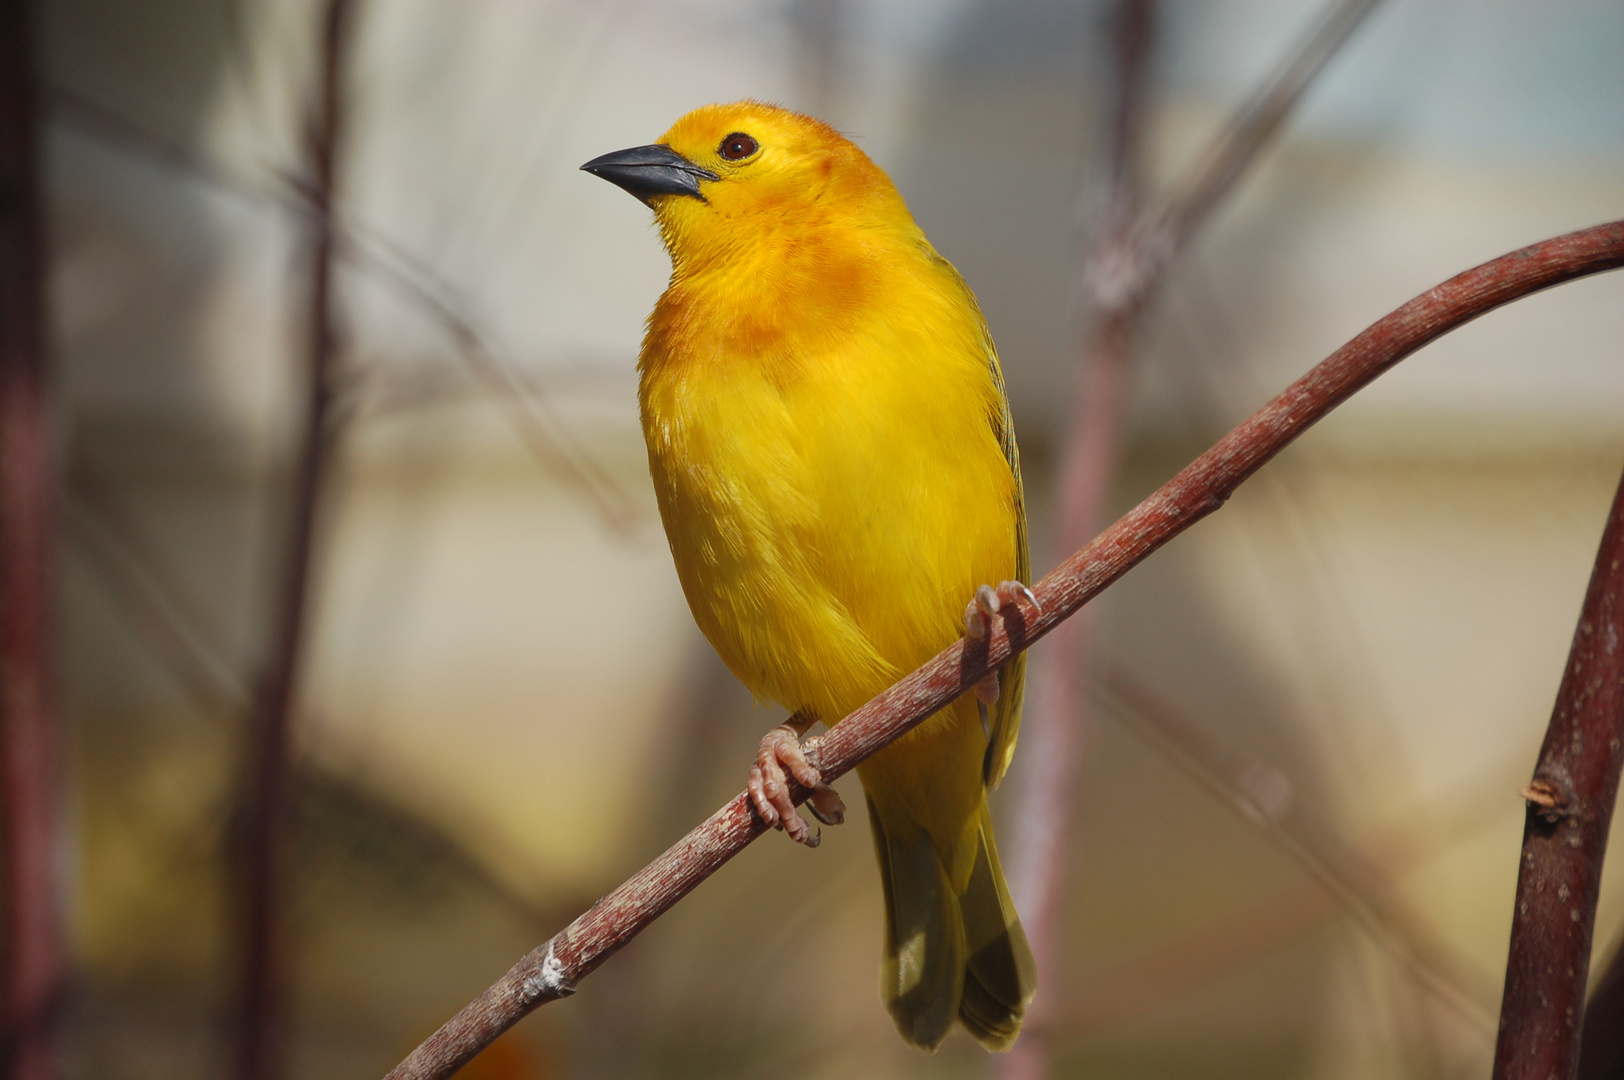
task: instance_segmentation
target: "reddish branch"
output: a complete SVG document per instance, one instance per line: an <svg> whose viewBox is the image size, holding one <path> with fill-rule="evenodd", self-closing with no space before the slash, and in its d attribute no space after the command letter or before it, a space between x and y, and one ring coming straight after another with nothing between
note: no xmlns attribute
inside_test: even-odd
<svg viewBox="0 0 1624 1080"><path fill-rule="evenodd" d="M1080 355L1077 397L1068 429L1057 484L1057 549L1076 550L1098 531L1116 468L1131 357L1142 292L1124 282L1140 276L1123 268L1143 261L1135 249L1134 228L1140 201L1139 167L1148 62L1155 30L1156 6L1149 0L1123 0L1114 12L1101 215L1085 274L1086 336ZM1085 610L1058 629L1044 662L1035 667L1033 703L1024 722L1026 747L1010 862L1012 894L1020 908L1042 988L1028 1012L1021 1039L993 1070L1003 1080L1034 1080L1049 1073L1051 1021L1055 1013L1060 966L1061 884L1068 862L1073 787L1087 729L1087 682L1092 654L1092 615Z"/></svg>
<svg viewBox="0 0 1624 1080"><path fill-rule="evenodd" d="M0 0L0 783L3 787L4 958L0 1071L16 1080L44 1080L56 1074L53 1036L64 968L56 889L58 737L51 690L50 635L52 479L43 284L44 262L31 27L26 0Z"/></svg>
<svg viewBox="0 0 1624 1080"><path fill-rule="evenodd" d="M1495 1080L1570 1080L1577 1075L1586 985L1605 849L1624 757L1624 482L1622 478L1604 532L1554 709L1531 782L1523 793L1528 803L1494 1069Z"/></svg>
<svg viewBox="0 0 1624 1080"><path fill-rule="evenodd" d="M1503 304L1573 279L1624 266L1624 220L1556 237L1497 258L1429 290L1378 321L1281 393L1035 586L1042 612L1010 615L981 642L958 641L835 726L810 755L825 778L837 778L971 688L981 678L1048 633L1169 540L1219 508L1243 481L1338 405L1408 355L1451 330ZM444 1080L535 1007L571 994L579 982L765 830L742 792L693 831L551 939L527 955L388 1074L388 1080Z"/></svg>
<svg viewBox="0 0 1624 1080"><path fill-rule="evenodd" d="M1164 262L1178 252L1237 181L1297 104L1303 93L1380 0L1332 0L1302 40L1231 119L1227 127L1176 189L1154 223L1153 253Z"/></svg>
<svg viewBox="0 0 1624 1080"><path fill-rule="evenodd" d="M1106 136L1103 212L1085 275L1086 335L1079 359L1078 398L1062 457L1057 493L1059 551L1083 545L1100 527L1116 467L1132 360L1141 319L1176 254L1262 150L1314 78L1378 0L1332 0L1319 19L1233 117L1165 202L1141 216L1137 161L1144 124L1145 71L1156 15L1150 0L1124 0L1117 9L1110 90L1112 102ZM1045 990L1032 1004L1023 1038L995 1071L1004 1080L1034 1080L1049 1073L1048 1019L1054 1009L1058 976L1060 892L1066 869L1074 782L1087 726L1087 684L1093 663L1091 617L1086 611L1059 630L1044 663L1036 667L1033 703L1026 721L1027 750L1011 862L1012 883Z"/></svg>
<svg viewBox="0 0 1624 1080"><path fill-rule="evenodd" d="M333 214L342 118L342 67L354 6L351 0L327 0L322 25L320 83L309 131L312 174L307 190L313 232L307 317L306 404L283 566L267 664L255 694L248 749L240 839L241 964L234 1071L241 1080L270 1080L281 1073L284 1018L281 911L283 889L282 852L290 786L289 731L299 682L317 515L330 451L330 412L337 341L333 292L336 237Z"/></svg>

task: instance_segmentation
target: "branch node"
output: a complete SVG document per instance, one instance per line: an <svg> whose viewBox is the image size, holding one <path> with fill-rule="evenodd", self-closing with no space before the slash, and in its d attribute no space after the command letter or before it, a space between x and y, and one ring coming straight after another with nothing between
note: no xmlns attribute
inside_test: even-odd
<svg viewBox="0 0 1624 1080"><path fill-rule="evenodd" d="M521 987L526 1002L535 1003L567 997L576 992L575 984L566 976L562 963L556 956L555 941L549 941L543 961L535 972L526 976Z"/></svg>
<svg viewBox="0 0 1624 1080"><path fill-rule="evenodd" d="M1518 794L1529 803L1530 808L1548 823L1554 824L1564 818L1577 815L1576 799L1570 783L1561 778L1554 778L1547 776L1537 776Z"/></svg>

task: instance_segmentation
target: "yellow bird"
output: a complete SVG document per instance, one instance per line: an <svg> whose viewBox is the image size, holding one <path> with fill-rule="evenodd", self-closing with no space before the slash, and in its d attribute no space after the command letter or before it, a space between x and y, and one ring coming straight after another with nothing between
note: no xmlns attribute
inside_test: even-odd
<svg viewBox="0 0 1624 1080"><path fill-rule="evenodd" d="M637 196L652 208L672 265L672 280L650 316L639 362L641 416L658 503L681 583L698 625L733 672L754 694L790 708L792 720L765 737L748 785L758 813L806 844L818 840L788 800L785 770L816 791L808 806L825 823L838 823L845 809L803 755L799 739L815 720L833 724L967 632L979 636L1004 605L1031 602L1024 505L1017 451L997 353L973 295L956 270L930 246L888 176L851 142L819 120L760 102L703 107L681 118L658 143L605 155L581 167ZM881 995L904 1039L920 1048L937 1048L956 1018L987 1048L1008 1049L1035 987L1032 958L1000 868L985 795L1008 767L1016 738L1025 671L1024 656L860 766L887 907Z"/></svg>

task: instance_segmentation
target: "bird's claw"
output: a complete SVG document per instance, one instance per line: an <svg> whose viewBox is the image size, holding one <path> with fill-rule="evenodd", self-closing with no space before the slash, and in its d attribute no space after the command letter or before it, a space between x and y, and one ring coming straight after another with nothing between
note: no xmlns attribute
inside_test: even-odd
<svg viewBox="0 0 1624 1080"><path fill-rule="evenodd" d="M804 748L795 729L786 723L773 729L761 740L756 762L752 765L748 789L752 804L765 823L785 831L793 839L809 847L816 847L821 841L821 834L811 829L796 811L790 796L788 779L792 777L810 792L806 807L822 824L837 825L844 821L845 807L837 792L822 780L821 774L807 760L805 750L816 743L812 739Z"/></svg>
<svg viewBox="0 0 1624 1080"><path fill-rule="evenodd" d="M836 826L844 823L846 809L840 795L831 787L825 786L812 791L805 805L810 813L822 824Z"/></svg>
<svg viewBox="0 0 1624 1080"><path fill-rule="evenodd" d="M976 640L984 639L989 631L991 618L1000 614L1006 606L1017 605L1023 598L1039 613L1043 610L1034 593L1025 584L1018 581L1003 581L995 588L985 584L978 586L971 602L967 605L964 618L966 637Z"/></svg>
<svg viewBox="0 0 1624 1080"><path fill-rule="evenodd" d="M999 586L999 590L1008 590L1010 594L1007 598L1012 603L1017 597L1025 599L1036 611L1041 613L1044 609L1034 593L1027 585L1018 581L1005 581Z"/></svg>

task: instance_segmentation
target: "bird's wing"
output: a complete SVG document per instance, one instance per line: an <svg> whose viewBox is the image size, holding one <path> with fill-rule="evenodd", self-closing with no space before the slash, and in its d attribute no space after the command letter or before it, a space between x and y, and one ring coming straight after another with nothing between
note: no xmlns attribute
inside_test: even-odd
<svg viewBox="0 0 1624 1080"><path fill-rule="evenodd" d="M982 349L996 393L997 401L988 418L1013 476L1013 513L1016 545L1016 578L1030 585L1031 571L1024 494L1018 451L1008 396L995 344L973 292L953 265L925 243L926 256L956 283L979 325ZM989 744L983 761L983 782L989 788L997 785L1005 774L1013 755L1019 728L1024 692L1026 655L1023 651L1004 664L1000 670L1000 693L991 722Z"/></svg>
<svg viewBox="0 0 1624 1080"><path fill-rule="evenodd" d="M992 788L1001 781L1012 758L1019 728L1024 692L1026 653L1022 652L1005 663L1000 670L1000 693L990 731L990 739L983 766L984 783ZM984 337L989 370L998 394L998 406L991 417L994 431L1014 478L1012 511L1015 520L1016 558L1016 577L1023 583L1030 584L1031 574L1023 484L1009 401L998 357L989 332Z"/></svg>

